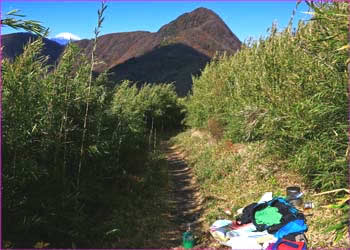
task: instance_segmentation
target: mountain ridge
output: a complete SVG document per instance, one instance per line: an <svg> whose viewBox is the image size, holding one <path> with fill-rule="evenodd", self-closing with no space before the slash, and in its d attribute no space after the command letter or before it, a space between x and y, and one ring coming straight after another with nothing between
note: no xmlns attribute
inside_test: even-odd
<svg viewBox="0 0 350 250"><path fill-rule="evenodd" d="M37 35L27 32L17 32L19 33L14 33L1 36L2 50L2 57L7 58L11 61L13 61L15 57L23 53L23 47L30 41L35 41L38 37ZM48 64L52 65L58 62L60 56L63 52L65 47L57 42L51 40L46 38L43 38L44 45L42 55L48 56Z"/></svg>
<svg viewBox="0 0 350 250"><path fill-rule="evenodd" d="M194 10L192 12L184 13L174 20L162 26L157 32L139 31L107 34L99 37L96 52L97 58L106 63L98 65L93 69L99 73L103 71L108 71L111 75L112 81L131 80L140 83L152 82L153 83L174 82L178 94L182 96L186 95L191 89L192 83L192 75L199 75L209 61L217 54L221 55L224 53L231 55L240 49L241 45L240 41L217 14L211 10L202 7ZM92 40L88 40L74 42L85 51L85 53L90 54L92 49ZM178 54L174 52L174 48L179 48ZM154 59L149 57L150 54L155 55ZM178 72L174 72L173 68L178 68ZM112 47L115 53L110 53ZM166 45L168 49L161 49ZM158 64L160 60L164 64ZM182 67L183 63L186 67Z"/></svg>
<svg viewBox="0 0 350 250"><path fill-rule="evenodd" d="M174 20L162 26L157 32L141 31L136 31L106 34L98 37L95 54L97 59L105 64L98 64L94 67L94 71L98 74L104 71L110 73L112 81L128 80L132 80L140 84L152 81L152 83L170 82L174 82L179 95L185 95L190 91L192 84L192 75L199 75L205 66L216 54L220 55L224 53L231 55L241 48L241 42L234 34L217 14L211 10L201 7L190 12L182 14ZM71 42L82 49L82 52L88 55L91 54L93 46L93 39L84 39ZM57 61L57 52L53 57ZM157 63L160 61L164 62L161 64ZM151 54L155 58L150 58Z"/></svg>
<svg viewBox="0 0 350 250"><path fill-rule="evenodd" d="M182 43L191 47L212 58L218 52L220 53L225 52L229 54L235 53L241 46L241 42L233 33L216 13L206 8L200 7L188 13L184 13L174 20L169 23L162 26L157 32L141 31L137 31L117 33L111 33L98 37L98 44L96 49L98 58L100 54L100 60L105 60L109 62L104 66L97 66L95 71L100 72L124 62L130 58L139 56L155 48L160 45L167 45L173 43ZM117 56L105 52L104 46L106 42L111 42L112 39L115 44L122 46L126 39L130 47L121 55ZM84 39L79 41L74 41L77 45L83 49L88 53L91 53L93 40Z"/></svg>

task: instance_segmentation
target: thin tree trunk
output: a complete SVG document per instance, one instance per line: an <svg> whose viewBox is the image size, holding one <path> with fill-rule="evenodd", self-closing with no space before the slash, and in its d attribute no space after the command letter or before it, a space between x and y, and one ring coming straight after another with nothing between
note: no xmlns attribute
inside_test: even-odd
<svg viewBox="0 0 350 250"><path fill-rule="evenodd" d="M65 106L65 111L64 118L65 116L64 123L64 152L63 163L61 171L61 177L63 189L65 189L65 183L67 163L67 139L68 135L67 131L67 127L68 113L69 105L68 101L70 97L70 93L71 87L70 85L66 84L66 93L65 102L66 108Z"/></svg>
<svg viewBox="0 0 350 250"><path fill-rule="evenodd" d="M91 90L91 84L92 78L91 80L92 72L92 71L94 63L92 63L91 71L90 76L89 84L88 89L88 94L86 102L86 106L84 118L83 132L82 137L82 141L80 151L80 157L78 170L77 183L77 187L79 187L80 183L80 175L81 171L82 161L84 154L84 146L86 135L87 126L87 122L89 107L89 98ZM92 52L92 62L94 59L93 53Z"/></svg>
<svg viewBox="0 0 350 250"><path fill-rule="evenodd" d="M149 151L153 150L152 149L152 145L151 140L152 142L153 129L153 125L154 119L152 116L152 120L151 127L149 137Z"/></svg>
<svg viewBox="0 0 350 250"><path fill-rule="evenodd" d="M154 130L154 142L153 151L155 152L157 141L157 132L155 127Z"/></svg>
<svg viewBox="0 0 350 250"><path fill-rule="evenodd" d="M13 177L15 180L16 176L16 166L17 152L17 148L15 148L14 156L13 163Z"/></svg>
<svg viewBox="0 0 350 250"><path fill-rule="evenodd" d="M82 163L83 158L84 154L84 146L86 135L87 127L87 123L89 108L89 99L91 91L92 78L93 68L95 64L95 60L94 55L97 45L97 37L98 39L99 30L101 27L103 20L103 13L106 8L105 4L106 3L102 2L101 10L98 10L98 26L95 30L95 36L94 43L91 55L91 65L89 79L88 90L88 94L86 100L86 106L84 120L83 130L81 146L80 151L80 157L78 170L77 183L77 188L79 188L80 182L80 178Z"/></svg>

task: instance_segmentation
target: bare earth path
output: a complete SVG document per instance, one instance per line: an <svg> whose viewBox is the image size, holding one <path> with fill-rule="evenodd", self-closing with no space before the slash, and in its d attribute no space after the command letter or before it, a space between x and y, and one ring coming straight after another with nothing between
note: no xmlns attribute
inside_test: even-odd
<svg viewBox="0 0 350 250"><path fill-rule="evenodd" d="M171 209L170 213L172 222L177 226L168 233L167 238L168 243L173 247L180 247L182 243L181 235L186 229L188 223L191 223L191 227L195 234L201 232L201 223L199 219L201 212L201 200L199 190L194 178L189 167L183 159L184 158L175 146L170 146L168 142L163 142L162 147L167 156L168 166L168 171L170 187L169 201Z"/></svg>

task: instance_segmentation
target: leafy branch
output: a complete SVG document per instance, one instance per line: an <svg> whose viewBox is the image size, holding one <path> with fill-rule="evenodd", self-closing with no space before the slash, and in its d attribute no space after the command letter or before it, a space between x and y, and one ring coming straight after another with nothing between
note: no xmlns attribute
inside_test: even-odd
<svg viewBox="0 0 350 250"><path fill-rule="evenodd" d="M42 26L40 22L39 21L29 20L24 20L13 18L16 17L25 17L25 15L19 14L18 15L19 10L15 9L7 13L6 16L11 16L0 20L3 27L7 26L17 30L18 29L23 29L27 31L32 32L40 36L47 36L48 34L49 29Z"/></svg>

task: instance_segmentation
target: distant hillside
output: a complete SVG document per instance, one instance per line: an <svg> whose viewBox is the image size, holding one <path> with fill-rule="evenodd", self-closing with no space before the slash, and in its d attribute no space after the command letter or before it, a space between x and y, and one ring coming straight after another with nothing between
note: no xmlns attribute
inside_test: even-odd
<svg viewBox="0 0 350 250"><path fill-rule="evenodd" d="M70 41L70 40L63 38L52 38L49 40L59 43L61 45L67 45Z"/></svg>
<svg viewBox="0 0 350 250"><path fill-rule="evenodd" d="M181 43L175 43L173 44L157 47L141 56L132 58L109 69L109 72L113 73L112 78L118 81L124 79L128 79L133 81L153 83L170 82L175 82L176 91L180 96L184 96L191 90L192 80L191 75L200 75L200 70L204 68L206 64L211 58L186 45Z"/></svg>
<svg viewBox="0 0 350 250"><path fill-rule="evenodd" d="M112 80L116 81L127 79L139 82L141 84L145 82L159 83L162 82L175 82L177 93L181 95L186 95L191 88L192 84L192 80L191 75L198 75L205 66L208 61L217 53L221 54L225 52L228 54L234 54L241 46L241 42L232 32L217 14L210 10L205 8L199 8L189 13L186 13L180 16L175 20L161 27L158 31L153 33L144 31L127 32L107 34L99 37L96 52L97 60L105 62L95 66L94 71L97 73L107 70L111 75ZM18 49L28 40L28 34L24 33L18 33L3 36L3 44L7 49L5 57L12 57L22 52ZM45 43L47 47L44 54L50 55L51 62L56 60L62 52L64 47L52 41L45 39ZM93 46L93 40L82 39L84 40L74 41L85 53L90 54Z"/></svg>
<svg viewBox="0 0 350 250"><path fill-rule="evenodd" d="M30 33L20 32L21 33L16 33L4 35L1 36L1 41L3 48L2 53L2 57L12 60L17 56L23 53L23 47L30 41L32 41L38 38L38 36ZM65 47L58 43L49 39L43 38L44 46L42 54L49 57L48 64L54 64L59 58Z"/></svg>
<svg viewBox="0 0 350 250"><path fill-rule="evenodd" d="M152 44L154 39L154 33L147 32L143 31L138 31L134 32L115 33L99 36L96 51L97 58L106 64L100 64L94 68L97 72L101 72L125 61L133 57L141 56L141 55L155 47L157 43ZM92 50L93 44L93 40L81 39L83 40L75 41L73 42L86 51L85 52L90 54Z"/></svg>

